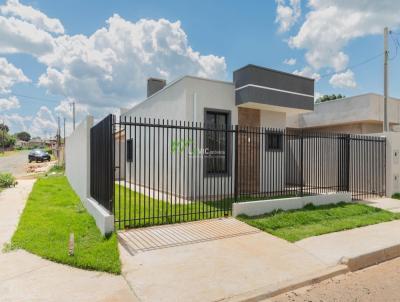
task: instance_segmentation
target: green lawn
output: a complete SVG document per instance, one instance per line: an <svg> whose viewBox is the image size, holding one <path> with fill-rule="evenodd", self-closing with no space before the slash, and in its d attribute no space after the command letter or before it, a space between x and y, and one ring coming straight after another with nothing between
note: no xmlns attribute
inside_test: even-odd
<svg viewBox="0 0 400 302"><path fill-rule="evenodd" d="M121 270L116 234L112 234L109 238L104 238L96 227L94 219L89 215L80 202L78 197L71 188L65 176L42 177L37 180L30 195L11 243L11 248L21 248L47 259L77 267L86 269L104 271L119 274ZM75 256L68 256L68 246L69 236L72 231L75 237Z"/></svg>
<svg viewBox="0 0 400 302"><path fill-rule="evenodd" d="M229 198L207 202L199 201L192 202L187 204L176 202L172 198L172 203L161 200L140 194L122 186L115 185L115 216L117 221L116 226L117 229L123 229L126 227L140 227L158 224L163 224L179 222L185 222L206 219L222 217L226 214L230 215L234 198ZM239 201L245 201L262 199L266 199L266 197L261 198L241 197ZM285 195L281 196L268 197L268 199L286 198L294 196ZM135 222L132 218L136 218Z"/></svg>
<svg viewBox="0 0 400 302"><path fill-rule="evenodd" d="M363 226L394 220L400 218L400 214L390 212L376 208L361 204L351 204L342 203L335 205L318 206L308 205L302 209L289 211L276 211L278 212L252 217L242 215L237 218L255 227L279 237L287 240L293 242L309 237L344 230L351 229Z"/></svg>
<svg viewBox="0 0 400 302"><path fill-rule="evenodd" d="M151 198L142 194L132 191L121 186L116 185L115 192L115 216L117 220L127 220L135 218L139 220L129 222L125 222L116 223L116 228L121 229L125 227L140 227L149 225L173 223L221 217L225 215L225 208L231 208L232 199L228 199L211 202L202 202L198 201L185 204L173 203Z"/></svg>

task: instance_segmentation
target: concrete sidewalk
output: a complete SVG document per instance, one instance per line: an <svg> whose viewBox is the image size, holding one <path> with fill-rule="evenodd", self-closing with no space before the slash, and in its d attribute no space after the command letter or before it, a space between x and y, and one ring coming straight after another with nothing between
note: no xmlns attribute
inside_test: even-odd
<svg viewBox="0 0 400 302"><path fill-rule="evenodd" d="M309 254L314 256L327 265L334 265L340 262L343 257L350 259L354 259L369 255L369 261L375 261L380 262L378 258L386 255L379 255L379 252L386 252L388 259L382 259L387 260L391 258L400 256L400 220L387 222L354 229L350 230L317 236L304 239L295 243L296 246L308 252ZM370 259L374 257L377 259Z"/></svg>
<svg viewBox="0 0 400 302"><path fill-rule="evenodd" d="M359 202L370 206L386 210L392 212L399 213L400 211L400 200L387 197L382 197L384 198L379 198L362 201Z"/></svg>
<svg viewBox="0 0 400 302"><path fill-rule="evenodd" d="M4 253L0 252L0 302L29 301L63 301L67 302L74 301L122 301L138 301L131 291L123 277L109 274L78 269L48 261L22 250ZM28 196L35 180L19 180L16 188L7 189L0 193L0 244L1 250L4 243L9 242L16 227Z"/></svg>
<svg viewBox="0 0 400 302"><path fill-rule="evenodd" d="M227 300L240 301L247 298L262 295L294 283L302 282L323 276L333 275L345 272L347 267L326 265L316 257L295 245L254 228L233 218L229 218L168 225L121 232L119 236L123 241L124 247L120 247L124 276L141 301L214 301ZM236 230L236 237L232 230Z"/></svg>

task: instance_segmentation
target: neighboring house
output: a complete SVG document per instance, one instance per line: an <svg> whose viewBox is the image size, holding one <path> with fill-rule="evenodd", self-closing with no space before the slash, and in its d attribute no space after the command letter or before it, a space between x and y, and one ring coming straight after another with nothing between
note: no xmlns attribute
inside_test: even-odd
<svg viewBox="0 0 400 302"><path fill-rule="evenodd" d="M43 148L45 145L44 140L43 140L39 137L35 137L31 139L28 143L27 147L30 148Z"/></svg>
<svg viewBox="0 0 400 302"><path fill-rule="evenodd" d="M13 145L17 148L24 148L28 146L29 144L30 143L22 140L16 140L15 145Z"/></svg>
<svg viewBox="0 0 400 302"><path fill-rule="evenodd" d="M231 194L234 168L232 145L235 138L231 132L209 132L203 129L231 129L232 125L236 125L240 128L249 127L262 127L266 135L256 135L252 133L239 134L238 142L239 158L238 170L247 171L239 182L240 192L272 192L283 190L285 179L285 159L283 130L286 126L286 118L288 114L298 114L312 111L314 107L314 80L288 73L252 65L248 65L233 72L233 81L229 82L189 76L185 76L169 84L163 80L152 78L148 80L147 99L128 110L121 110L121 121L128 121L145 122L150 125L137 129L131 126L119 129L117 125L116 144L116 179L129 178L137 185L176 195L186 200L194 196L211 196L223 187ZM166 138L150 126L154 123L177 121L179 125L195 126L204 130L167 130ZM167 152L180 152L181 145L206 154L199 159L193 159L193 154L166 155L166 164L159 150ZM158 178L147 179L150 171L154 171L161 164L166 170L160 169L161 179L165 179L172 175L179 175L165 183L158 183ZM192 184L183 193L176 188L186 187L189 180L182 176L193 169L196 177ZM274 169L279 172L273 181L264 175L272 161L276 162ZM135 154L141 158L135 164L124 151L133 148ZM126 166L117 162L128 158ZM142 163L146 163L146 168L136 167ZM178 150L173 150L172 146L177 146ZM182 162L190 166L185 167Z"/></svg>
<svg viewBox="0 0 400 302"><path fill-rule="evenodd" d="M313 112L299 114L289 115L287 119L287 127L292 128L305 129L318 132L331 132L353 134L359 134L382 133L383 129L384 103L383 96L377 94L369 93L315 104ZM388 98L388 115L390 130L396 130L396 126L400 125L400 99Z"/></svg>

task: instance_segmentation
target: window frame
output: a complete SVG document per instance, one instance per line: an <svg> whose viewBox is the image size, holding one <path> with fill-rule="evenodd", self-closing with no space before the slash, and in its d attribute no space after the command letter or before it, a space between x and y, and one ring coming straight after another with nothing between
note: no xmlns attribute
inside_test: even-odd
<svg viewBox="0 0 400 302"><path fill-rule="evenodd" d="M283 148L284 143L284 141L283 143L284 135L283 131L272 131L270 130L265 132L265 151L268 152L283 152L284 146ZM269 144L272 135L277 135L279 139L278 140L278 147L270 147Z"/></svg>
<svg viewBox="0 0 400 302"><path fill-rule="evenodd" d="M130 138L126 140L126 162L133 162L133 138Z"/></svg>
<svg viewBox="0 0 400 302"><path fill-rule="evenodd" d="M227 133L229 133L227 130L226 135L225 158L225 165L226 169L222 172L209 172L208 170L206 157L203 154L203 177L226 176L230 176L232 171L231 158L232 149L231 142L231 136ZM207 147L205 138L207 129L207 114L209 113L220 114L224 114L226 117L226 129L229 130L231 129L231 111L229 110L210 108L204 108L204 122L203 147L204 151Z"/></svg>

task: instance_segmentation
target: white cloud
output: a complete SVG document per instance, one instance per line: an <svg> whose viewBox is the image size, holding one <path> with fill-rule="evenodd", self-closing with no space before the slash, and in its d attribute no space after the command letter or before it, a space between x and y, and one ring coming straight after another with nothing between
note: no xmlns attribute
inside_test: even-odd
<svg viewBox="0 0 400 302"><path fill-rule="evenodd" d="M11 53L26 53L35 56L40 56L52 51L54 46L53 37L47 32L38 28L34 25L25 21L11 17L0 16L0 53L10 54Z"/></svg>
<svg viewBox="0 0 400 302"><path fill-rule="evenodd" d="M10 89L14 84L24 82L28 82L30 81L24 74L22 70L16 67L7 61L7 59L3 58L0 57L0 94L9 93Z"/></svg>
<svg viewBox="0 0 400 302"><path fill-rule="evenodd" d="M354 78L354 73L349 69L348 68L345 72L341 73L334 74L329 81L329 82L333 87L342 88L356 88L357 84Z"/></svg>
<svg viewBox="0 0 400 302"><path fill-rule="evenodd" d="M296 59L294 58L286 58L283 62L284 64L289 65L291 66L296 64Z"/></svg>
<svg viewBox="0 0 400 302"><path fill-rule="evenodd" d="M29 125L28 125L32 118L29 116L21 116L20 114L14 113L12 114L4 114L0 115L0 121L3 122L10 127L10 131L14 133L20 131L28 131L29 129Z"/></svg>
<svg viewBox="0 0 400 302"><path fill-rule="evenodd" d="M63 34L64 28L59 20L49 18L38 10L22 4L15 0L10 0L0 8L0 53L6 54L15 53L23 53L30 54L47 67L46 71L39 77L38 85L52 94L65 96L65 100L60 103L54 111L58 114L68 117L68 102L73 98L77 104L77 115L89 112L95 116L117 111L121 107L130 107L145 97L147 77L161 77L170 81L187 74L218 79L226 79L226 67L225 58L211 54L207 55L202 54L192 48L182 27L180 21L173 22L163 19L156 20L146 19L130 22L115 14L107 20L106 25L88 36ZM39 133L55 131L55 121L53 113L46 107L42 107L36 116L32 117L28 128L39 135ZM1 78L2 69L0 69L0 92L9 93L13 83L28 81L21 70L18 77L13 80L8 76ZM3 59L0 63L8 62Z"/></svg>
<svg viewBox="0 0 400 302"><path fill-rule="evenodd" d="M32 136L39 136L44 137L55 136L57 131L58 125L56 120L53 114L49 108L45 106L41 106L39 110L34 117L30 126L30 132Z"/></svg>
<svg viewBox="0 0 400 302"><path fill-rule="evenodd" d="M361 0L357 1L339 0L309 0L308 4L310 11L306 16L304 22L297 33L289 39L289 45L294 48L306 49L306 60L311 67L317 70L324 67L328 67L333 68L337 72L344 70L347 65L349 60L348 55L343 52L344 47L352 40L358 38L368 35L378 34L382 34L384 25L392 28L400 26L400 19L397 14L400 9L400 1L384 0Z"/></svg>
<svg viewBox="0 0 400 302"><path fill-rule="evenodd" d="M54 51L40 57L40 61L48 66L46 73L40 76L39 86L46 88L50 93L64 95L78 100L80 104L95 107L129 107L145 96L146 79L153 76L165 78L169 81L186 74L221 79L226 78L226 64L224 58L213 55L203 55L193 50L179 21L173 22L164 19L156 20L142 19L136 22L129 22L116 14L107 20L107 26L98 30L92 35L88 37L83 35L70 36L66 35L55 38L54 42L55 46Z"/></svg>
<svg viewBox="0 0 400 302"><path fill-rule="evenodd" d="M319 98L323 95L321 93L316 91L314 94L314 101L315 103L318 99Z"/></svg>
<svg viewBox="0 0 400 302"><path fill-rule="evenodd" d="M294 25L301 15L301 5L300 0L289 0L288 4L285 0L274 0L277 4L276 15L275 23L279 23L279 27L278 31L281 32L285 32L290 30L293 25Z"/></svg>
<svg viewBox="0 0 400 302"><path fill-rule="evenodd" d="M20 105L19 100L14 96L12 96L8 98L0 98L0 110L7 110L16 109L20 107Z"/></svg>
<svg viewBox="0 0 400 302"><path fill-rule="evenodd" d="M67 99L62 100L58 106L54 109L55 113L56 113L61 116L70 119L72 119L73 115L72 110L72 102L75 102L75 109L76 119L79 120L85 116L89 114L88 106L78 103L76 99L71 98L67 98Z"/></svg>
<svg viewBox="0 0 400 302"><path fill-rule="evenodd" d="M64 34L64 27L58 19L50 18L40 11L33 8L33 7L21 4L18 0L8 0L5 5L0 6L0 13L7 16L9 15L17 17L34 25L38 28L46 31L55 33L60 34Z"/></svg>
<svg viewBox="0 0 400 302"><path fill-rule="evenodd" d="M308 66L307 66L300 70L297 70L297 69L292 73L294 74L306 77L315 79L316 81L320 80L321 77L319 73L315 72L313 69Z"/></svg>

